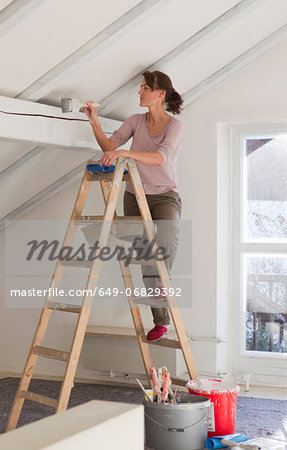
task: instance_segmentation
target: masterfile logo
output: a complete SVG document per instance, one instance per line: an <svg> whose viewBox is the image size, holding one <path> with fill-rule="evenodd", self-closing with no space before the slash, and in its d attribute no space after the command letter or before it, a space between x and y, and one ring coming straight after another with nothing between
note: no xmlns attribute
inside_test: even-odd
<svg viewBox="0 0 287 450"><path fill-rule="evenodd" d="M103 230L101 221L90 225L74 222L67 233L69 221L49 220L19 221L7 221L5 229L5 277L6 307L42 308L45 299L43 294L54 288L51 295L52 299L61 302L62 296L69 297L65 302L79 304L78 293L90 288L90 280L93 279L91 297L95 297L94 306L107 308L127 308L127 298L132 291L132 295L143 297L149 296L156 297L159 284L158 267L163 264L170 275L170 289L166 294L176 297L179 307L191 307L191 223L186 221L161 221L151 222L155 232L153 236L150 232L150 228L145 229L142 220L127 220L122 223L113 222ZM132 278L133 286L126 281ZM160 289L167 289L164 285Z"/></svg>
<svg viewBox="0 0 287 450"><path fill-rule="evenodd" d="M41 241L33 240L28 242L27 245L30 249L25 260L30 261L34 258L40 261L46 256L50 262L55 260L64 261L92 261L99 259L102 261L107 261L115 258L119 261L124 261L125 266L128 266L132 260L141 261L151 261L149 260L162 261L168 259L167 249L161 246L158 246L154 238L150 243L147 238L136 237L127 249L123 246L118 245L113 248L106 246L101 246L98 240L91 246L85 243L80 244L80 246L76 248L72 246L62 246L58 240L54 240L50 243L47 239Z"/></svg>

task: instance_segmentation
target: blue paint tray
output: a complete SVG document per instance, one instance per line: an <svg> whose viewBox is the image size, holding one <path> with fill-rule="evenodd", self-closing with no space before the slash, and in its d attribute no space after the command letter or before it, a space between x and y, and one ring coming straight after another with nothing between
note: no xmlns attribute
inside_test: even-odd
<svg viewBox="0 0 287 450"><path fill-rule="evenodd" d="M111 173L115 171L115 166L104 166L106 165L101 166L97 163L93 164L87 164L87 169L89 173L94 173L92 174L101 173ZM125 168L124 174L127 174L128 172Z"/></svg>

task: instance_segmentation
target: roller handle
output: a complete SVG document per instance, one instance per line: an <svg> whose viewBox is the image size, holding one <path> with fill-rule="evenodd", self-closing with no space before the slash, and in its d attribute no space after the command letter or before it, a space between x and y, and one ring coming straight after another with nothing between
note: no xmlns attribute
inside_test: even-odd
<svg viewBox="0 0 287 450"><path fill-rule="evenodd" d="M160 390L159 383L155 367L151 367L150 372L153 385L153 391L154 395L160 395L161 391Z"/></svg>
<svg viewBox="0 0 287 450"><path fill-rule="evenodd" d="M164 375L163 390L162 397L162 401L165 401L168 395L170 380L170 376L169 372L166 372Z"/></svg>

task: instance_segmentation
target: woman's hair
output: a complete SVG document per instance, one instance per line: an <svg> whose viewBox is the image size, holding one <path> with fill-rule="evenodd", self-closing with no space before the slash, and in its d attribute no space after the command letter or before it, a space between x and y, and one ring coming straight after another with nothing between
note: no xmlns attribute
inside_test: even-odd
<svg viewBox="0 0 287 450"><path fill-rule="evenodd" d="M166 111L170 112L174 114L181 114L182 108L183 100L178 92L173 88L172 83L169 77L165 73L158 71L149 72L151 71L145 71L143 74L146 83L152 90L156 89L165 90L166 92L165 99Z"/></svg>

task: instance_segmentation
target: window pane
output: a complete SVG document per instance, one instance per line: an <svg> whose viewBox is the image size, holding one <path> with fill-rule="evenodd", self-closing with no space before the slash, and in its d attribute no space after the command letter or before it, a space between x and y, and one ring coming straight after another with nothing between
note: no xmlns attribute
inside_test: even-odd
<svg viewBox="0 0 287 450"><path fill-rule="evenodd" d="M287 353L287 257L253 257L248 256L246 259L245 272L246 273L244 290L246 294L245 298L246 336L246 350L253 351L257 351Z"/></svg>
<svg viewBox="0 0 287 450"><path fill-rule="evenodd" d="M244 222L243 226L245 239L255 239L275 241L279 239L287 239L287 136L283 135L275 137L262 139L245 139L244 167L244 177L243 181L244 193Z"/></svg>

